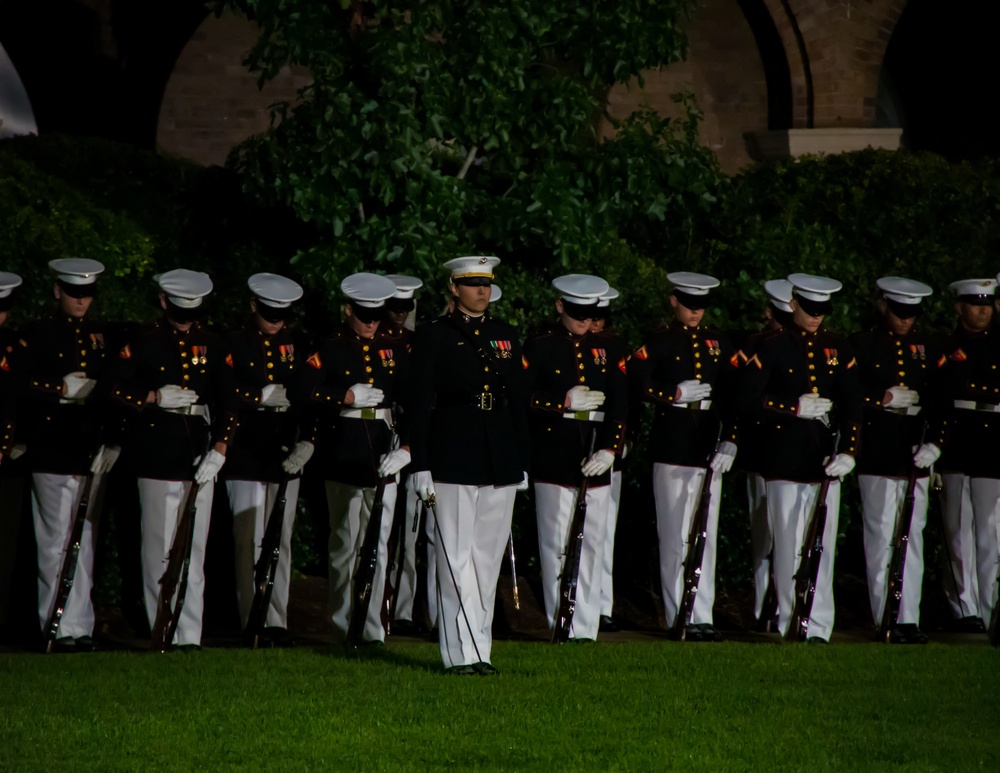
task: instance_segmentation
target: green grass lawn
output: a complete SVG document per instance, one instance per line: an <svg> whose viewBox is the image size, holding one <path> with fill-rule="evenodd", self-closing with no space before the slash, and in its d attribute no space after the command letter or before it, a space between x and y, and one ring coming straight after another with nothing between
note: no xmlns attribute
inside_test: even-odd
<svg viewBox="0 0 1000 773"><path fill-rule="evenodd" d="M492 660L503 672L494 678L442 676L436 645L392 643L376 656L348 658L336 647L279 651L207 650L197 654L102 653L70 656L0 654L0 771L121 770L421 770L431 768L529 770L873 770L1000 771L1000 652L987 646L931 644L925 647L761 645L733 643L698 645L657 642L554 646L538 643L499 642Z"/></svg>

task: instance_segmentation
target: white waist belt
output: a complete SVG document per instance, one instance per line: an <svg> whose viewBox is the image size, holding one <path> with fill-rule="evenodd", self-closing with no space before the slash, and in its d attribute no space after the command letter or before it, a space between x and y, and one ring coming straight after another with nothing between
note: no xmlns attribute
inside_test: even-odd
<svg viewBox="0 0 1000 773"><path fill-rule="evenodd" d="M345 409L341 410L339 415L345 418L375 420L380 419L389 424L391 423L391 410L384 408L364 408L358 409Z"/></svg>
<svg viewBox="0 0 1000 773"><path fill-rule="evenodd" d="M289 406L260 406L256 409L259 411L267 411L279 413L286 412L289 410Z"/></svg>
<svg viewBox="0 0 1000 773"><path fill-rule="evenodd" d="M890 405L891 406L884 406L884 410L901 415L912 416L918 415L923 407L918 405L909 406L905 408L894 407Z"/></svg>
<svg viewBox="0 0 1000 773"><path fill-rule="evenodd" d="M680 403L676 402L672 403L673 407L682 409L699 410L709 410L712 404L711 400L705 399L707 400L696 401L685 403Z"/></svg>
<svg viewBox="0 0 1000 773"><path fill-rule="evenodd" d="M160 408L164 411L180 415L184 415L195 416L204 418L206 422L210 423L210 413L208 405L198 404L174 408Z"/></svg>
<svg viewBox="0 0 1000 773"><path fill-rule="evenodd" d="M964 400L954 400L954 407L960 409L981 411L990 412L1000 412L1000 405L995 404Z"/></svg>
<svg viewBox="0 0 1000 773"><path fill-rule="evenodd" d="M577 411L575 412L567 412L563 413L563 418L571 420L603 422L606 414L602 411Z"/></svg>

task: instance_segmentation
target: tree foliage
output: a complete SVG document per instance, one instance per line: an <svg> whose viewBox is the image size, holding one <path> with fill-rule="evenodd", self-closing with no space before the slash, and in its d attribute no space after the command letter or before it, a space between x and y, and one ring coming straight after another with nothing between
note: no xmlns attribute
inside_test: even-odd
<svg viewBox="0 0 1000 773"><path fill-rule="evenodd" d="M643 248L662 227L686 236L697 213L712 205L720 178L712 154L696 144L698 112L691 103L682 105L680 120L670 122L645 109L617 122L608 117L605 100L611 86L641 78L643 71L680 59L686 44L678 25L692 4L690 0L625 0L617 3L514 0L510 3L392 0L340 6L308 0L224 0L218 7L238 7L261 25L261 36L247 61L263 83L286 65L307 66L314 79L295 104L274 105L272 129L243 145L230 161L244 174L247 191L263 201L285 203L322 234L319 243L300 256L302 273L320 287L335 288L340 276L362 268L410 272L431 278L442 261L460 254L491 253L517 265L553 274L597 268L610 245L617 252L621 242ZM613 129L613 137L602 137L602 126Z"/></svg>

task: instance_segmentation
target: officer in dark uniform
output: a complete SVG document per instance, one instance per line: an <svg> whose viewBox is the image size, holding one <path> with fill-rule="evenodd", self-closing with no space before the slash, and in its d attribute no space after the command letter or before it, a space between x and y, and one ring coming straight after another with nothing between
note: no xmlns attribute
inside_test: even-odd
<svg viewBox="0 0 1000 773"><path fill-rule="evenodd" d="M403 635L416 633L423 626L414 620L416 592L418 582L416 557L418 532L415 522L417 515L417 499L410 476L404 472L397 488L401 495L397 497L396 510L400 523L393 525L399 538L396 543L393 563L398 569L387 578L394 595L393 608L388 611L394 616L391 624L393 633ZM419 278L403 275L387 275L397 287L394 295L386 301L385 335L394 340L394 347L402 346L409 352L415 335L411 318L416 306L415 293L424 284Z"/></svg>
<svg viewBox="0 0 1000 773"><path fill-rule="evenodd" d="M615 632L621 629L613 616L614 597L613 578L614 548L615 536L623 482L622 463L628 450L628 441L626 437L611 469L610 499L601 565L601 606L599 631L604 632ZM590 331L592 335L602 335L613 342L612 346L627 350L621 338L610 329L611 315L610 302L620 297L618 290L609 287L608 291L601 295L598 301L596 311L597 317L591 321ZM627 363L628 357L623 359Z"/></svg>
<svg viewBox="0 0 1000 773"><path fill-rule="evenodd" d="M554 626L560 603L559 587L569 540L577 490L584 476L590 478L586 495L587 507L575 609L569 638L580 640L596 640L600 622L602 573L610 495L610 470L622 445L627 407L627 384L624 365L625 353L610 337L590 333L590 326L597 313L597 302L609 289L606 280L588 275L572 274L556 278L552 283L561 296L555 303L559 321L550 332L526 339L523 352L532 446L534 454L533 474L540 558L545 607L550 627Z"/></svg>
<svg viewBox="0 0 1000 773"><path fill-rule="evenodd" d="M939 465L944 483L944 522L953 582L945 584L953 612L964 630L981 631L988 623L997 598L998 526L1000 520L1000 414L1000 338L992 327L997 282L993 279L969 279L952 283L949 288L955 293L958 324L954 333L945 340L936 378L940 406L947 424L943 452Z"/></svg>
<svg viewBox="0 0 1000 773"><path fill-rule="evenodd" d="M223 473L233 517L237 600L242 623L245 628L255 594L254 569L260 554L264 534L283 476L288 475L278 561L266 621L265 639L273 645L288 646L294 642L287 630L287 610L291 570L291 540L302 469L314 451L313 422L303 420L300 412L293 409L285 390L307 354L305 340L286 325L293 303L303 296L301 285L283 276L261 272L250 277L247 284L254 296L250 303L252 319L249 325L227 336L236 388L243 404L239 413L240 441L229 452Z"/></svg>
<svg viewBox="0 0 1000 773"><path fill-rule="evenodd" d="M32 510L38 550L38 617L43 631L52 612L65 553L69 549L74 520L87 474L93 473L92 491L98 491L102 476L112 468L120 449L103 444L105 413L95 392L98 380L107 375L109 344L106 327L87 318L104 265L90 259L59 259L49 263L57 276L53 290L58 307L55 315L29 326L23 338L27 343L26 442L29 453L27 459L32 478ZM61 618L54 651L89 651L93 649L94 610L91 596L98 515L97 496L90 497L73 586Z"/></svg>
<svg viewBox="0 0 1000 773"><path fill-rule="evenodd" d="M754 605L754 616L763 625L767 625L772 621L760 620L771 581L771 557L773 543L768 524L765 481L758 471L759 460L766 451L760 443L759 421L750 413L740 418L740 452L735 463L747 472L747 486L751 531L751 553L755 592ZM785 278L766 281L763 287L770 300L764 311L765 321L763 329L748 336L740 348L739 354L741 367L749 361L759 340L781 329L792 321L792 286Z"/></svg>
<svg viewBox="0 0 1000 773"><path fill-rule="evenodd" d="M492 674L497 670L490 664L496 586L505 545L508 541L515 492L527 488L528 440L520 346L515 328L492 317L488 311L494 267L500 262L497 257L471 256L450 260L443 265L451 271L451 290L456 302L455 310L419 330L413 348L413 372L407 412L410 421L414 488L423 500L436 496L437 593L439 616L439 638L443 661L449 672L461 675Z"/></svg>
<svg viewBox="0 0 1000 773"><path fill-rule="evenodd" d="M205 588L204 559L216 479L237 430L240 403L255 404L260 395L237 392L228 346L224 339L202 325L203 300L214 288L208 274L177 268L156 277L164 319L136 335L121 349L111 380L111 396L126 418L123 447L131 470L137 477L141 510L144 598L150 626L154 626L160 589L181 511L192 485L197 485L195 525L186 593L173 644L186 651L200 649Z"/></svg>
<svg viewBox="0 0 1000 773"><path fill-rule="evenodd" d="M761 443L766 452L760 460L759 471L766 481L766 498L773 545L773 573L778 602L778 621L781 634L786 634L794 607L794 587L807 527L814 511L822 479L840 478L853 470L861 436L862 403L855 359L849 341L822 328L822 320L832 309L831 294L841 289L841 283L830 278L794 273L787 278L793 286L792 321L781 330L762 338L748 361L741 391L745 406L760 421ZM833 572L840 499L840 480L829 485L827 501L828 513L823 538L824 545L808 629L809 641L827 643L834 624ZM840 436L833 448L837 430Z"/></svg>
<svg viewBox="0 0 1000 773"><path fill-rule="evenodd" d="M914 280L886 276L876 282L882 294L877 306L883 318L872 330L850 337L857 357L864 405L863 445L857 467L863 510L865 549L870 600L875 624L880 626L887 597L888 569L892 556L892 544L902 512L909 476L915 465L920 471L914 490L913 509L904 566L903 591L897 624L890 633L891 642L925 644L928 638L918 629L923 569L923 533L927 513L929 468L941 453L943 423L933 421L932 436L923 429L928 417L923 412L928 379L938 360L928 337L913 328L923 299L933 293L930 287Z"/></svg>
<svg viewBox="0 0 1000 773"><path fill-rule="evenodd" d="M712 625L715 590L716 540L721 490L721 473L728 472L736 455L735 402L731 394L738 369L738 357L729 339L720 332L700 326L710 291L721 283L708 275L677 271L668 275L675 288L670 297L674 318L667 328L649 338L627 363L634 399L648 401L657 407L652 432L653 484L659 538L661 583L668 627L673 627L684 589L684 566L691 528L708 466L718 473L712 484L707 534L698 590L686 636L687 641L719 641L722 637Z"/></svg>
<svg viewBox="0 0 1000 773"><path fill-rule="evenodd" d="M361 272L343 279L341 289L349 301L344 308L345 324L308 357L294 384L293 399L312 409L318 416L317 464L325 478L331 530L329 542L329 604L333 625L338 634L346 638L353 606L353 581L379 478L393 477L410 462L410 453L392 414L392 405L402 399L405 389L408 358L406 347L378 332L385 315L385 301L395 293L396 286L388 277ZM361 640L381 643L386 635L381 620L387 558L387 543L391 529L397 486L394 480L384 486L382 518L374 587Z"/></svg>

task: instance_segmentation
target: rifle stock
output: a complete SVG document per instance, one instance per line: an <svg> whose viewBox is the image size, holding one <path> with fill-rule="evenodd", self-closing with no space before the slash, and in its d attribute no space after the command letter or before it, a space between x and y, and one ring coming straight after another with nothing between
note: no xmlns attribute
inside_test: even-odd
<svg viewBox="0 0 1000 773"><path fill-rule="evenodd" d="M260 556L255 566L254 579L255 592L251 607L245 632L245 638L252 649L257 649L266 626L266 619L273 591L275 576L280 557L281 540L287 501L287 489L291 476L286 473L282 476L263 536Z"/></svg>
<svg viewBox="0 0 1000 773"><path fill-rule="evenodd" d="M358 567L355 574L353 591L354 597L347 635L347 645L356 649L360 644L367 617L376 576L378 552L384 507L383 499L387 478L380 478L374 492L374 499L361 548Z"/></svg>
<svg viewBox="0 0 1000 773"><path fill-rule="evenodd" d="M828 512L827 500L830 484L834 479L827 476L820 486L817 502L805 537L802 558L798 570L795 575L795 605L785 637L786 641L803 641L807 639L812 605L814 599L821 559L824 550L823 539Z"/></svg>
<svg viewBox="0 0 1000 773"><path fill-rule="evenodd" d="M700 494L699 503L693 519L689 538L688 551L684 564L684 590L671 632L671 638L682 641L686 638L687 626L692 612L699 585L706 542L711 499L711 487L714 480L714 471L709 467L706 472Z"/></svg>
<svg viewBox="0 0 1000 773"><path fill-rule="evenodd" d="M908 477L905 493L892 545L892 551L888 569L886 599L879 627L879 636L885 643L889 642L892 629L897 625L903 593L905 563L915 503L915 489L917 480L918 468L913 466Z"/></svg>
<svg viewBox="0 0 1000 773"><path fill-rule="evenodd" d="M74 583L82 539L82 534L88 512L94 477L94 472L88 472L82 488L81 497L76 509L70 541L60 572L57 596L45 628L46 652L52 653L63 614Z"/></svg>

